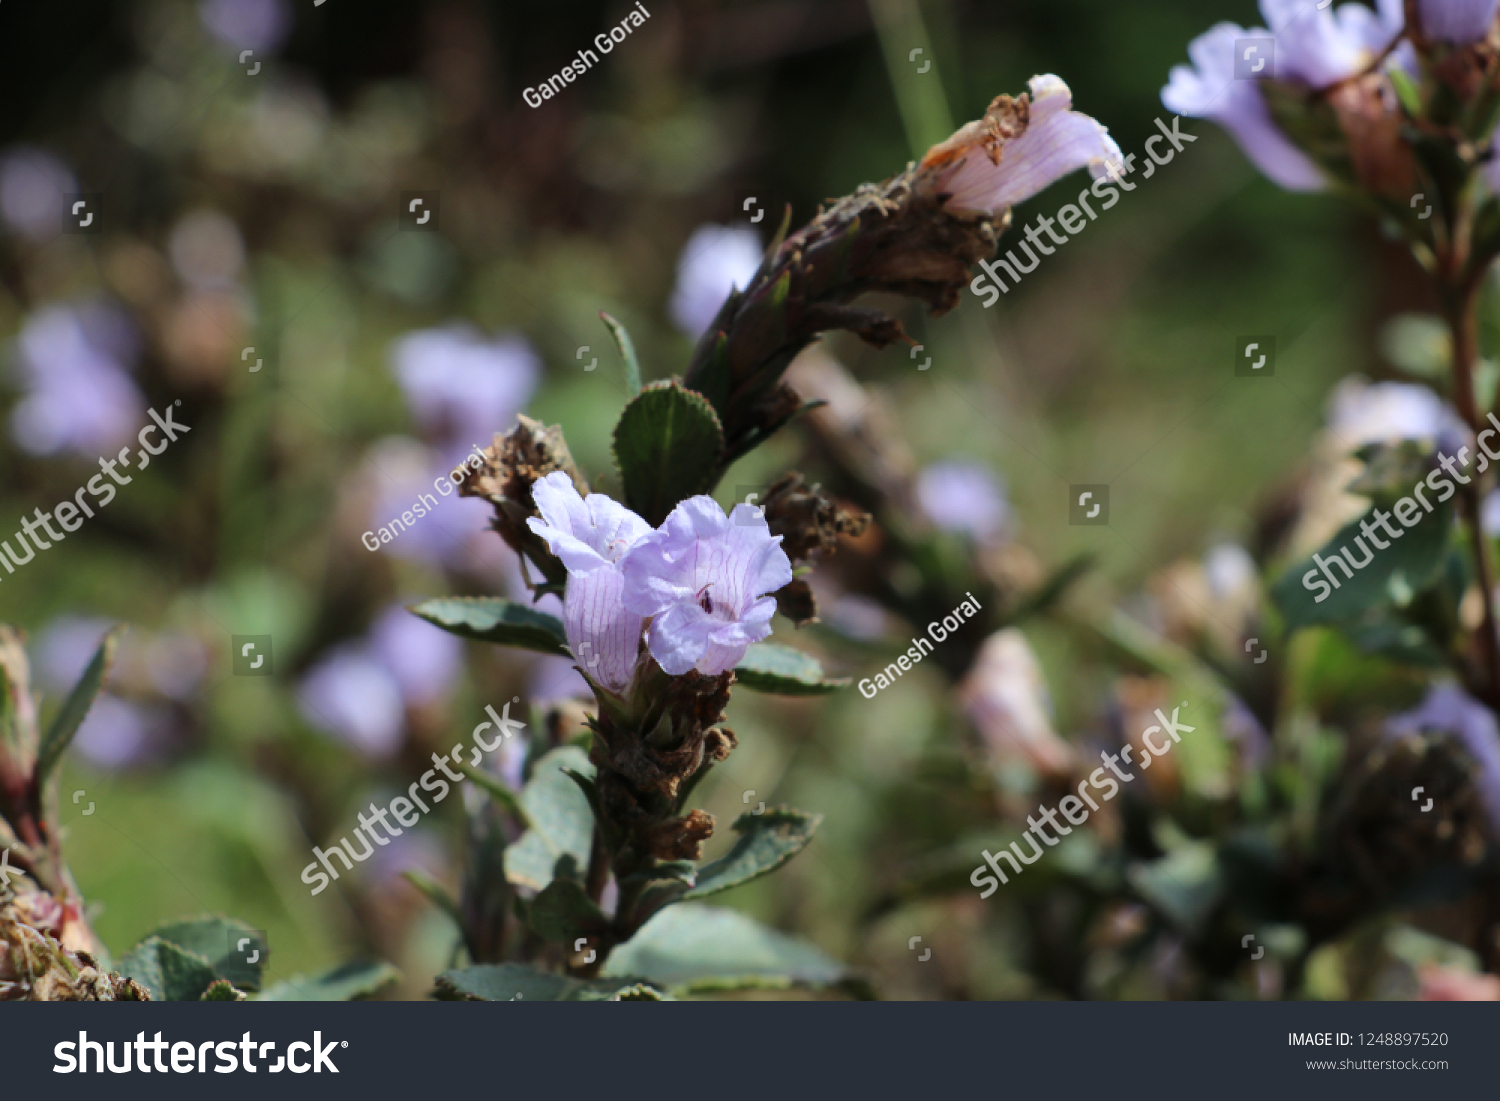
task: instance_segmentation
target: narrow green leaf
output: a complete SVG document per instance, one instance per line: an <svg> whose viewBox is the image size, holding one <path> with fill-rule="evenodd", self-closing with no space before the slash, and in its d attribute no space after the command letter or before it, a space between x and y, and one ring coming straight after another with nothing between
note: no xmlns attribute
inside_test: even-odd
<svg viewBox="0 0 1500 1101"><path fill-rule="evenodd" d="M464 923L462 913L458 903L441 884L420 870L412 869L402 872L403 877L438 909L448 916L453 922L460 934L464 933Z"/></svg>
<svg viewBox="0 0 1500 1101"><path fill-rule="evenodd" d="M400 972L389 963L381 962L353 961L316 977L298 976L276 983L260 995L256 1001L271 1001L343 1002L370 996L382 988L399 980Z"/></svg>
<svg viewBox="0 0 1500 1101"><path fill-rule="evenodd" d="M700 899L746 883L769 873L787 862L809 843L822 820L822 815L811 815L784 808L772 808L759 815L748 813L741 816L732 827L741 835L727 855L701 867L697 873L696 882L682 897L687 900Z"/></svg>
<svg viewBox="0 0 1500 1101"><path fill-rule="evenodd" d="M532 824L518 796L498 778L487 772L481 767L460 762L460 772L493 799L524 828L531 829Z"/></svg>
<svg viewBox="0 0 1500 1101"><path fill-rule="evenodd" d="M714 410L704 398L672 381L651 384L627 405L614 432L614 453L624 484L626 503L652 525L659 525L681 500L710 490L716 481L724 450L723 432Z"/></svg>
<svg viewBox="0 0 1500 1101"><path fill-rule="evenodd" d="M565 631L561 620L522 604L498 598L449 597L430 600L408 609L421 618L460 637L555 655L571 656L567 648Z"/></svg>
<svg viewBox="0 0 1500 1101"><path fill-rule="evenodd" d="M36 773L39 782L45 782L61 759L73 739L105 682L124 628L118 625L105 634L88 667L70 692L60 711L42 739L38 754Z"/></svg>
<svg viewBox="0 0 1500 1101"><path fill-rule="evenodd" d="M608 314L601 311L600 315L615 341L621 353L625 368L627 390L630 397L635 397L642 390L642 374L636 350L632 340L624 326Z"/></svg>
<svg viewBox="0 0 1500 1101"><path fill-rule="evenodd" d="M138 982L148 990L154 1001L197 1001L219 977L206 959L200 955L155 936L149 936L135 947L119 963L119 973Z"/></svg>
<svg viewBox="0 0 1500 1101"><path fill-rule="evenodd" d="M446 1000L503 1001L530 1001L665 1000L661 993L635 979L623 978L584 980L557 973L545 972L529 965L506 963L479 965L445 972L437 977L437 996Z"/></svg>
<svg viewBox="0 0 1500 1101"><path fill-rule="evenodd" d="M565 745L550 752L538 762L519 800L533 826L518 841L507 848L505 855L506 876L511 883L541 891L553 880L559 861L568 858L576 868L587 868L593 836L594 818L588 800L566 770L593 776L593 767L581 749Z"/></svg>
<svg viewBox="0 0 1500 1101"><path fill-rule="evenodd" d="M750 646L745 656L735 670L737 684L755 691L794 696L806 696L832 693L847 686L850 678L827 679L819 662L810 655L790 647L771 643L761 643Z"/></svg>

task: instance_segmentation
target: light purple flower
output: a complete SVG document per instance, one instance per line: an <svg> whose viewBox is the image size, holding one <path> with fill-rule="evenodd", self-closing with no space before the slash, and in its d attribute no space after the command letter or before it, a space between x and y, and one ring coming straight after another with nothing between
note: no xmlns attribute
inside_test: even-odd
<svg viewBox="0 0 1500 1101"><path fill-rule="evenodd" d="M24 146L9 149L0 161L0 216L14 230L34 240L49 239L61 231L65 210L65 196L78 191L76 180L70 170L53 156L38 149Z"/></svg>
<svg viewBox="0 0 1500 1101"><path fill-rule="evenodd" d="M199 11L202 21L213 36L234 50L251 49L261 51L275 50L285 39L291 27L291 13L285 0L203 0Z"/></svg>
<svg viewBox="0 0 1500 1101"><path fill-rule="evenodd" d="M1087 115L1072 111L1071 91L1061 79L1051 74L1035 76L1029 81L1030 117L1024 133L1000 147L998 164L988 153L985 120L971 123L928 153L923 164L943 165L955 146L969 145L963 156L924 181L923 188L948 195L947 210L996 213L1028 199L1076 169L1087 167L1094 178L1123 172L1125 158L1105 127Z"/></svg>
<svg viewBox="0 0 1500 1101"><path fill-rule="evenodd" d="M1474 782L1496 834L1500 837L1500 734L1494 713L1455 685L1441 684L1431 688L1422 703L1411 711L1392 716L1387 720L1387 734L1392 737L1430 730L1444 731L1454 735L1478 767Z"/></svg>
<svg viewBox="0 0 1500 1101"><path fill-rule="evenodd" d="M533 394L540 377L540 362L527 342L516 335L489 341L468 325L453 325L443 328L413 332L396 341L391 350L391 365L410 409L427 434L439 445L444 461L457 462L474 446L488 446L497 432L505 431Z"/></svg>
<svg viewBox="0 0 1500 1101"><path fill-rule="evenodd" d="M528 519L529 527L546 541L551 551L561 559L569 574L564 596L564 621L570 652L585 672L596 682L615 692L623 691L632 681L639 654L643 617L627 609L623 601L624 580L620 560L652 531L644 519L600 492L581 497L567 474L555 471L533 485L533 497L543 519Z"/></svg>
<svg viewBox="0 0 1500 1101"><path fill-rule="evenodd" d="M1450 453L1457 450L1469 433L1456 411L1426 386L1413 383L1388 382L1370 383L1356 377L1342 379L1330 397L1329 430L1352 450L1367 444L1410 439L1435 441Z"/></svg>
<svg viewBox="0 0 1500 1101"><path fill-rule="evenodd" d="M1320 90L1361 70L1383 51L1403 29L1402 0L1378 0L1378 12L1351 2L1335 10L1320 10L1303 0L1261 0L1261 10L1271 28L1243 28L1229 22L1219 23L1188 45L1191 66L1174 66L1160 96L1164 105L1180 115L1210 119L1224 128L1261 172L1286 190L1315 191L1327 187L1321 170L1274 124L1257 80L1236 78L1236 43L1245 39L1275 37L1275 56L1263 75Z"/></svg>
<svg viewBox="0 0 1500 1101"><path fill-rule="evenodd" d="M623 561L625 607L640 615L654 617L648 639L651 653L666 672L675 676L693 670L715 676L737 665L750 645L767 637L777 604L771 594L792 582L792 570L780 536L772 536L761 510L740 503L728 517L710 496L696 496L680 503L655 533L642 540Z"/></svg>
<svg viewBox="0 0 1500 1101"><path fill-rule="evenodd" d="M1423 32L1427 38L1465 46L1484 38L1494 23L1500 0L1419 0L1418 4Z"/></svg>
<svg viewBox="0 0 1500 1101"><path fill-rule="evenodd" d="M372 540L380 552L406 560L461 568L471 564L473 547L501 543L492 535L486 509L480 502L458 497L448 476L452 468L418 441L403 437L389 437L377 442L365 455L362 474L371 489L370 506L365 522L371 539L361 541L368 552ZM419 503L425 514L419 516L413 507ZM412 516L409 526L403 518L404 514ZM448 493L441 492L447 482Z"/></svg>
<svg viewBox="0 0 1500 1101"><path fill-rule="evenodd" d="M370 632L372 652L394 677L407 704L417 706L431 703L446 695L462 670L463 644L459 638L419 618L398 603L387 607L374 624Z"/></svg>
<svg viewBox="0 0 1500 1101"><path fill-rule="evenodd" d="M1003 491L989 471L980 464L965 462L938 462L921 470L916 482L917 499L924 513L941 530L965 534L981 540L999 535L1010 514Z"/></svg>
<svg viewBox="0 0 1500 1101"><path fill-rule="evenodd" d="M746 287L762 263L763 246L757 231L709 224L696 229L684 247L678 262L677 279L670 303L671 317L680 330L695 339L706 330L731 292Z"/></svg>
<svg viewBox="0 0 1500 1101"><path fill-rule="evenodd" d="M99 767L112 768L138 763L150 757L158 742L164 738L170 725L170 717L164 710L128 702L105 692L97 698L79 729L72 744L83 756Z"/></svg>
<svg viewBox="0 0 1500 1101"><path fill-rule="evenodd" d="M135 353L134 340L127 321L112 309L52 306L31 317L20 334L18 362L26 395L11 412L11 433L17 444L31 455L50 455L65 451L93 458L111 451L134 438L146 413L143 396L125 370Z"/></svg>
<svg viewBox="0 0 1500 1101"><path fill-rule="evenodd" d="M405 715L400 682L383 662L359 645L346 645L331 652L304 678L298 693L299 710L311 724L372 757L388 757L401 743Z"/></svg>

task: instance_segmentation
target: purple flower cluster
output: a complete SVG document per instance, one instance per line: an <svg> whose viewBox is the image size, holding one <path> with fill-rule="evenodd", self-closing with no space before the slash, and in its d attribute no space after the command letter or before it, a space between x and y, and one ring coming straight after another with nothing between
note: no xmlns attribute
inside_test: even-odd
<svg viewBox="0 0 1500 1101"><path fill-rule="evenodd" d="M739 504L729 516L710 496L696 496L680 503L656 531L639 516L601 493L581 498L568 475L556 471L537 483L532 493L543 518L528 523L562 561L569 573L564 602L564 619L569 649L591 680L616 694L629 688L638 666L644 626L650 654L668 674L679 676L693 670L715 676L735 667L751 644L767 637L776 607L773 593L792 581L791 563L759 510Z"/></svg>

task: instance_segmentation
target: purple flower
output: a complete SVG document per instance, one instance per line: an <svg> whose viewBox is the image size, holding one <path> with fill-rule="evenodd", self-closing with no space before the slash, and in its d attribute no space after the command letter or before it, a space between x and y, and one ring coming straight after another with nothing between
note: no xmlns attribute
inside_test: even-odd
<svg viewBox="0 0 1500 1101"><path fill-rule="evenodd" d="M346 645L331 652L304 678L298 693L299 710L310 723L370 756L387 757L400 746L404 722L404 710L400 682L387 666L362 646Z"/></svg>
<svg viewBox="0 0 1500 1101"><path fill-rule="evenodd" d="M759 236L753 229L723 227L710 224L699 227L689 239L678 261L677 278L670 305L672 320L686 335L696 338L712 323L724 301L733 290L747 286L761 264L763 249Z"/></svg>
<svg viewBox="0 0 1500 1101"><path fill-rule="evenodd" d="M10 149L0 161L0 216L14 230L34 240L48 239L60 232L64 216L66 194L78 192L77 184L71 171L54 157L38 149L23 146Z"/></svg>
<svg viewBox="0 0 1500 1101"><path fill-rule="evenodd" d="M772 536L760 510L740 503L728 517L710 496L696 496L679 504L655 533L642 540L623 561L625 607L640 615L654 617L648 637L650 651L667 674L681 675L693 670L715 676L739 664L749 645L768 636L776 602L770 595L792 581L793 573L780 536Z"/></svg>
<svg viewBox="0 0 1500 1101"><path fill-rule="evenodd" d="M580 496L568 475L556 470L535 484L532 494L543 519L528 519L529 527L547 541L549 548L561 559L569 574L564 596L564 621L569 647L575 659L594 681L617 693L631 684L638 659L643 617L626 609L622 599L625 582L620 559L652 530L643 518L601 493Z"/></svg>
<svg viewBox="0 0 1500 1101"><path fill-rule="evenodd" d="M986 468L976 463L956 462L938 462L921 470L916 483L916 492L919 504L930 520L941 530L965 534L981 540L998 535L1008 519L1009 511L1002 489Z"/></svg>
<svg viewBox="0 0 1500 1101"><path fill-rule="evenodd" d="M11 434L19 446L32 455L48 455L68 451L91 458L109 452L134 438L145 415L145 403L125 366L135 355L134 336L123 316L107 308L77 309L54 305L29 318L19 337L21 380L28 392L11 413Z"/></svg>
<svg viewBox="0 0 1500 1101"><path fill-rule="evenodd" d="M1030 116L1025 132L991 151L993 136L984 119L969 123L949 139L929 151L922 164L940 168L923 187L949 196L944 204L949 210L996 213L1030 198L1054 182L1084 166L1096 178L1124 171L1124 157L1105 127L1088 116L1072 111L1071 93L1067 85L1055 75L1039 75L1030 79ZM948 164L957 152L962 156Z"/></svg>
<svg viewBox="0 0 1500 1101"><path fill-rule="evenodd" d="M1319 90L1356 73L1377 57L1403 29L1402 0L1378 0L1378 14L1359 4L1345 4L1336 11L1318 9L1300 0L1262 0L1261 9L1272 29L1257 28L1243 29L1232 23L1219 23L1188 45L1191 66L1174 66L1160 96L1165 106L1181 115L1210 119L1224 128L1261 172L1286 190L1316 191L1327 187L1322 172L1275 124L1256 80L1236 78L1236 42L1251 38L1275 38L1275 57L1263 75Z"/></svg>
<svg viewBox="0 0 1500 1101"><path fill-rule="evenodd" d="M372 652L394 677L407 704L415 706L431 703L447 694L462 669L463 644L460 639L415 616L399 603L386 608L370 631Z"/></svg>
<svg viewBox="0 0 1500 1101"><path fill-rule="evenodd" d="M1431 687L1422 704L1410 711L1390 717L1387 721L1387 734L1392 737L1432 730L1444 731L1454 735L1478 767L1474 782L1495 831L1500 835L1500 734L1494 713L1451 683Z"/></svg>
<svg viewBox="0 0 1500 1101"><path fill-rule="evenodd" d="M1443 41L1456 45L1466 45L1484 38L1494 23L1500 0L1418 0L1422 31L1427 38Z"/></svg>
<svg viewBox="0 0 1500 1101"><path fill-rule="evenodd" d="M469 565L475 544L500 544L491 533L485 509L458 497L448 476L452 470L424 445L410 438L390 437L377 442L367 453L362 467L366 484L371 487L370 506L366 519L370 538L361 537L366 550L374 549L405 560L460 567ZM409 525L403 515L412 517ZM422 508L420 516L413 506Z"/></svg>
<svg viewBox="0 0 1500 1101"><path fill-rule="evenodd" d="M1447 451L1455 451L1467 437L1467 430L1458 414L1433 391L1421 384L1392 382L1368 383L1358 378L1346 378L1336 386L1330 399L1329 430L1352 450L1366 444L1409 439L1435 441Z"/></svg>
<svg viewBox="0 0 1500 1101"><path fill-rule="evenodd" d="M204 0L200 8L200 17L211 34L221 42L235 50L249 49L266 51L275 50L284 40L291 26L291 14L285 0Z"/></svg>
<svg viewBox="0 0 1500 1101"><path fill-rule="evenodd" d="M495 433L505 430L536 389L540 375L540 361L525 340L514 335L488 342L478 332L464 324L410 333L395 343L391 353L392 368L412 412L425 431L438 444L445 461L458 462L471 447L488 445Z"/></svg>

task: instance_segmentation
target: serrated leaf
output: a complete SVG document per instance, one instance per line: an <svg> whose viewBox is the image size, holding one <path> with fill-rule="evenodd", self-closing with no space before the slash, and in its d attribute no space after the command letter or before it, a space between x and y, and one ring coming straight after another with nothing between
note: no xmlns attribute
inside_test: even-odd
<svg viewBox="0 0 1500 1101"><path fill-rule="evenodd" d="M735 670L736 684L755 691L793 696L827 695L848 686L850 678L826 678L819 662L810 655L790 647L772 643L752 644Z"/></svg>
<svg viewBox="0 0 1500 1101"><path fill-rule="evenodd" d="M653 383L627 405L614 431L614 455L624 483L626 504L653 526L659 525L680 501L709 491L716 482L724 450L723 430L711 405L703 397L674 382Z"/></svg>
<svg viewBox="0 0 1500 1101"><path fill-rule="evenodd" d="M606 964L607 975L639 975L656 985L671 988L706 982L731 983L759 979L773 979L815 985L831 985L847 977L847 968L814 946L768 928L736 911L690 903L671 907L652 917L631 940L616 948Z"/></svg>
<svg viewBox="0 0 1500 1101"><path fill-rule="evenodd" d="M432 624L461 637L554 655L571 656L566 644L565 630L561 620L523 604L498 598L451 597L429 600L408 610Z"/></svg>
<svg viewBox="0 0 1500 1101"><path fill-rule="evenodd" d="M527 912L528 924L537 935L549 941L571 944L579 937L596 935L607 923L607 918L575 879L560 878L554 880L534 898Z"/></svg>
<svg viewBox="0 0 1500 1101"><path fill-rule="evenodd" d="M570 856L577 868L587 868L595 821L587 799L566 770L592 777L593 767L582 750L574 746L564 746L550 752L538 762L519 800L533 826L505 852L506 877L513 883L540 891L552 882L559 859Z"/></svg>
<svg viewBox="0 0 1500 1101"><path fill-rule="evenodd" d="M155 936L149 936L135 947L120 962L118 970L121 975L135 980L148 990L154 1001L198 1001L218 977L207 959L195 953Z"/></svg>
<svg viewBox="0 0 1500 1101"><path fill-rule="evenodd" d="M632 340L624 326L608 314L601 311L600 315L609 330L621 353L625 369L627 392L632 398L641 392L642 386L642 374L637 354Z"/></svg>
<svg viewBox="0 0 1500 1101"><path fill-rule="evenodd" d="M206 960L219 978L227 979L240 989L254 991L260 988L262 974L269 958L269 946L261 932L241 921L220 915L203 915L182 919L160 926L148 935L171 943Z"/></svg>
<svg viewBox="0 0 1500 1101"><path fill-rule="evenodd" d="M221 1001L234 1002L247 1000L245 993L237 989L228 980L220 979L212 983L199 999L203 1001Z"/></svg>
<svg viewBox="0 0 1500 1101"><path fill-rule="evenodd" d="M73 739L105 682L124 628L118 626L109 630L104 636L90 663L70 692L61 709L42 738L37 758L36 775L40 783L49 777Z"/></svg>
<svg viewBox="0 0 1500 1101"><path fill-rule="evenodd" d="M1340 584L1320 600L1314 594L1331 586L1310 557L1293 566L1272 586L1271 596L1286 618L1289 632L1313 624L1353 621L1370 609L1385 605L1406 606L1418 592L1435 579L1443 563L1453 527L1453 512L1450 504L1436 504L1431 516L1423 512L1414 527L1404 529L1398 522L1391 525L1403 534L1394 539L1372 521L1374 509L1343 527L1316 555L1327 561L1337 556L1344 546L1356 560L1374 555L1365 567L1351 570L1353 578L1346 578L1343 569L1331 565L1330 571ZM1377 550L1361 532L1360 522L1368 522L1389 546ZM1311 590L1302 583L1305 577L1315 582ZM1356 537L1367 552L1361 555Z"/></svg>
<svg viewBox="0 0 1500 1101"><path fill-rule="evenodd" d="M479 965L445 972L437 977L438 996L449 999L491 1001L529 1001L534 1002L624 1000L665 1000L660 992L634 978L615 978L586 980L540 970L528 965L508 963Z"/></svg>
<svg viewBox="0 0 1500 1101"><path fill-rule="evenodd" d="M324 1002L347 1001L371 995L382 988L399 980L400 972L387 962L353 961L319 976L297 976L274 984L255 999L261 1001L295 1001Z"/></svg>
<svg viewBox="0 0 1500 1101"><path fill-rule="evenodd" d="M696 884L682 895L685 900L700 899L739 886L769 873L787 862L810 842L822 820L822 815L811 815L784 808L772 808L759 815L745 813L732 826L741 835L727 855L701 867L697 873Z"/></svg>

